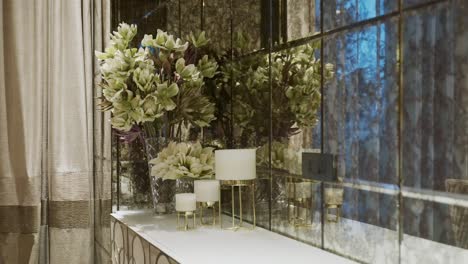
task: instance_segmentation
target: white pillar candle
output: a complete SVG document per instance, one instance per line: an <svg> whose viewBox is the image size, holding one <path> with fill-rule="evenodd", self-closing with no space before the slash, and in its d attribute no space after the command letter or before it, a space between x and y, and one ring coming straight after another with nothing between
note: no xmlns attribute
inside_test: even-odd
<svg viewBox="0 0 468 264"><path fill-rule="evenodd" d="M199 202L215 202L219 201L219 196L220 184L218 180L198 180L194 182L194 191L196 196L196 200Z"/></svg>
<svg viewBox="0 0 468 264"><path fill-rule="evenodd" d="M295 183L296 191L296 197L294 198L300 198L304 199L309 198L312 196L312 183L310 182L301 182L299 183Z"/></svg>
<svg viewBox="0 0 468 264"><path fill-rule="evenodd" d="M196 195L193 193L181 193L175 195L176 205L176 211L181 212L186 212L195 211L196 209Z"/></svg>
<svg viewBox="0 0 468 264"><path fill-rule="evenodd" d="M344 190L341 188L325 188L325 202L328 204L332 204L336 205L344 203L343 202L343 198Z"/></svg>
<svg viewBox="0 0 468 264"><path fill-rule="evenodd" d="M221 150L215 150L215 169L216 179L221 180L251 180L256 178L256 149L225 149Z"/></svg>

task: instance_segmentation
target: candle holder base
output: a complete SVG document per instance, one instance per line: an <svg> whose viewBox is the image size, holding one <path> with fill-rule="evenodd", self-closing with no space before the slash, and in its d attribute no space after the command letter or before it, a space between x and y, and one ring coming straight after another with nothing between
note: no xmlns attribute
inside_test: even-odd
<svg viewBox="0 0 468 264"><path fill-rule="evenodd" d="M231 208L232 226L223 229L236 231L240 229L246 229L253 230L256 226L256 220L255 197L255 180L231 180L227 181L221 181L221 185L230 187L231 191ZM252 227L244 227L243 224L244 219L243 218L243 211L242 194L244 188L250 188L251 194L251 203L253 219L252 223ZM238 213L239 215L237 223L236 222L235 190L236 186L238 189ZM221 228L223 228L222 221L220 217L220 222ZM221 199L220 202L221 205Z"/></svg>
<svg viewBox="0 0 468 264"><path fill-rule="evenodd" d="M341 204L337 205L333 204L326 204L325 207L325 213L327 222L333 222L337 223L340 220L341 216ZM330 212L331 210L335 210L336 214L336 215L333 216ZM333 217L330 217L331 216Z"/></svg>
<svg viewBox="0 0 468 264"><path fill-rule="evenodd" d="M193 211L189 211L183 212L177 211L177 230L187 231L191 229L195 229L196 225L196 213ZM193 220L193 225L190 229L189 223L189 220L190 216ZM180 218L181 216L184 217L184 223L181 227L180 222Z"/></svg>
<svg viewBox="0 0 468 264"><path fill-rule="evenodd" d="M294 228L299 229L303 228L307 229L308 228L312 228L314 224L308 223L307 219L299 218L293 218L291 222L290 223Z"/></svg>
<svg viewBox="0 0 468 264"><path fill-rule="evenodd" d="M217 215L216 203L218 203L218 207L220 207L220 202L216 201L212 202L199 202L200 214L200 224L203 226L208 226L210 225L215 226L216 224L216 220L217 218L219 222L221 218L220 216L220 212L221 212L220 208L218 208L218 217ZM212 219L211 224L204 221L204 210L208 210L206 209L211 209L212 211Z"/></svg>
<svg viewBox="0 0 468 264"><path fill-rule="evenodd" d="M288 220L289 224L293 226L298 229L301 228L312 228L312 215L310 211L312 211L312 207L313 203L311 198L296 198L294 199L288 199ZM305 217L302 217L301 211L305 212ZM291 212L291 208L292 210L292 215Z"/></svg>

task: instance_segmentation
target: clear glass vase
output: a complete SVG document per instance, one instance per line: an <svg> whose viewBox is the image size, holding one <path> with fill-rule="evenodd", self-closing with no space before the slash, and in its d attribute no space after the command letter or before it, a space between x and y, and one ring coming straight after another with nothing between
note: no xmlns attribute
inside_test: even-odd
<svg viewBox="0 0 468 264"><path fill-rule="evenodd" d="M166 138L160 137L145 138L145 145L148 163L148 172L150 179L152 199L155 214L168 214L173 212L174 208L173 201L176 189L176 180L166 180L151 173L153 164L150 163L151 160L157 157L158 153L167 146L169 142Z"/></svg>
<svg viewBox="0 0 468 264"><path fill-rule="evenodd" d="M175 193L193 193L194 189L194 180L190 178L183 178L174 180L172 179L165 179L152 174L152 166L155 166L149 162L158 156L158 155L164 148L168 146L169 142L166 138L158 137L160 138L149 138L145 139L145 144L148 162L149 172L151 187L152 200L155 214L169 214L175 212Z"/></svg>
<svg viewBox="0 0 468 264"><path fill-rule="evenodd" d="M176 188L175 193L193 193L194 191L194 180L190 178L181 178L176 180Z"/></svg>

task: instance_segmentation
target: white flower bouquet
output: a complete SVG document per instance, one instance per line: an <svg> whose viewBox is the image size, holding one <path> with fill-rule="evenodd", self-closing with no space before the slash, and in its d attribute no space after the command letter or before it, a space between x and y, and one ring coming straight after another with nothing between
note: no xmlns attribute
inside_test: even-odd
<svg viewBox="0 0 468 264"><path fill-rule="evenodd" d="M152 164L151 175L158 178L169 179L191 178L194 179L208 179L213 177L214 173L214 149L210 147L203 148L199 142L193 144L181 142L183 143L172 142L158 154L157 158L151 160L149 163Z"/></svg>

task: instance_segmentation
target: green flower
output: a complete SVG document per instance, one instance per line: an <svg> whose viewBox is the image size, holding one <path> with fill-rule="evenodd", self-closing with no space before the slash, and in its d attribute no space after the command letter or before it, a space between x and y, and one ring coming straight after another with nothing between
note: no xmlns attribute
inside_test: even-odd
<svg viewBox="0 0 468 264"><path fill-rule="evenodd" d="M133 80L139 89L144 92L150 92L154 90L155 88L154 84L155 80L154 68L150 67L147 67L143 68L136 68L133 74Z"/></svg>
<svg viewBox="0 0 468 264"><path fill-rule="evenodd" d="M135 120L136 123L140 123L142 121L144 114L143 110L141 106L142 101L140 95L133 96L132 92L127 90L127 91L122 92L120 98L115 102L114 103L114 107L117 111L121 112L125 112L131 119Z"/></svg>
<svg viewBox="0 0 468 264"><path fill-rule="evenodd" d="M111 119L111 126L115 128L122 131L128 131L132 128L134 120L132 120L128 114L124 111L114 111L113 117Z"/></svg>
<svg viewBox="0 0 468 264"><path fill-rule="evenodd" d="M178 37L175 41L173 35L168 35L167 32L158 29L157 32L156 38L153 42L155 47L159 48L164 51L170 51L182 53L188 48L188 42L183 43L181 39L179 38Z"/></svg>
<svg viewBox="0 0 468 264"><path fill-rule="evenodd" d="M108 81L112 79L121 82L125 82L131 75L135 68L135 60L134 56L138 50L134 49L127 49L129 50L120 51L120 50L115 53L114 57L106 59L101 66L101 72L104 79Z"/></svg>
<svg viewBox="0 0 468 264"><path fill-rule="evenodd" d="M176 105L172 99L171 98L177 95L179 91L179 89L176 83L173 83L169 85L167 84L169 83L165 82L157 85L157 96L159 100L159 104L160 104L162 108L168 111L175 109Z"/></svg>
<svg viewBox="0 0 468 264"><path fill-rule="evenodd" d="M114 80L112 79L103 85L103 94L107 101L112 102L114 101L114 98L116 94L117 93L127 89L127 85L124 83L117 80Z"/></svg>
<svg viewBox="0 0 468 264"><path fill-rule="evenodd" d="M191 42L196 48L199 48L208 44L210 40L206 38L204 30L196 37L193 32L190 32L190 34L188 37L188 38Z"/></svg>
<svg viewBox="0 0 468 264"><path fill-rule="evenodd" d="M127 49L129 44L137 33L137 29L136 25L129 25L125 23L120 23L116 32L115 30L111 35L110 46L118 50L123 50Z"/></svg>
<svg viewBox="0 0 468 264"><path fill-rule="evenodd" d="M117 32L114 32L114 36L124 39L128 41L131 41L137 33L137 26L133 24L131 25L129 25L125 23L120 23L118 27L118 28Z"/></svg>
<svg viewBox="0 0 468 264"><path fill-rule="evenodd" d="M142 122L151 122L160 117L163 115L163 110L161 106L158 102L158 100L156 96L152 94L150 94L142 101L141 106L143 113Z"/></svg>
<svg viewBox="0 0 468 264"><path fill-rule="evenodd" d="M193 124L191 125L207 126L214 118L214 105L201 93L205 77L211 78L216 74L217 64L206 56L201 59L189 55L197 53L194 46L200 47L208 42L204 33L202 33L196 37L192 34L193 45L188 55L187 51L189 43L158 29L156 36L146 34L141 41L142 47L138 49L131 47L133 40L137 33L137 26L121 23L116 31L111 34L110 46L106 47L104 52L95 52L97 58L100 62L102 97L99 105L103 111L112 111L113 117L111 121L114 128L126 131L136 125L145 126L149 123L157 124L156 120L171 110L169 126ZM185 65L184 56L196 60L193 64ZM193 168L198 168L192 159L186 159L188 163L193 164ZM203 71L198 71L197 64ZM152 53L154 47L156 54Z"/></svg>
<svg viewBox="0 0 468 264"><path fill-rule="evenodd" d="M194 64L185 65L185 60L182 58L181 58L177 60L176 65L176 72L180 75L182 79L187 80L193 80L198 78L200 73L197 69Z"/></svg>
<svg viewBox="0 0 468 264"><path fill-rule="evenodd" d="M155 40L152 35L149 35L145 34L143 40L141 41L141 45L144 47L154 47L155 45Z"/></svg>
<svg viewBox="0 0 468 264"><path fill-rule="evenodd" d="M206 55L200 60L199 61L197 67L203 77L212 78L213 78L216 73L217 68L218 66L215 60L209 60L208 56Z"/></svg>
<svg viewBox="0 0 468 264"><path fill-rule="evenodd" d="M95 51L95 56L101 61L112 58L116 55L114 54L119 50L114 47L114 46L110 46L106 48L105 47L105 52L103 52Z"/></svg>

